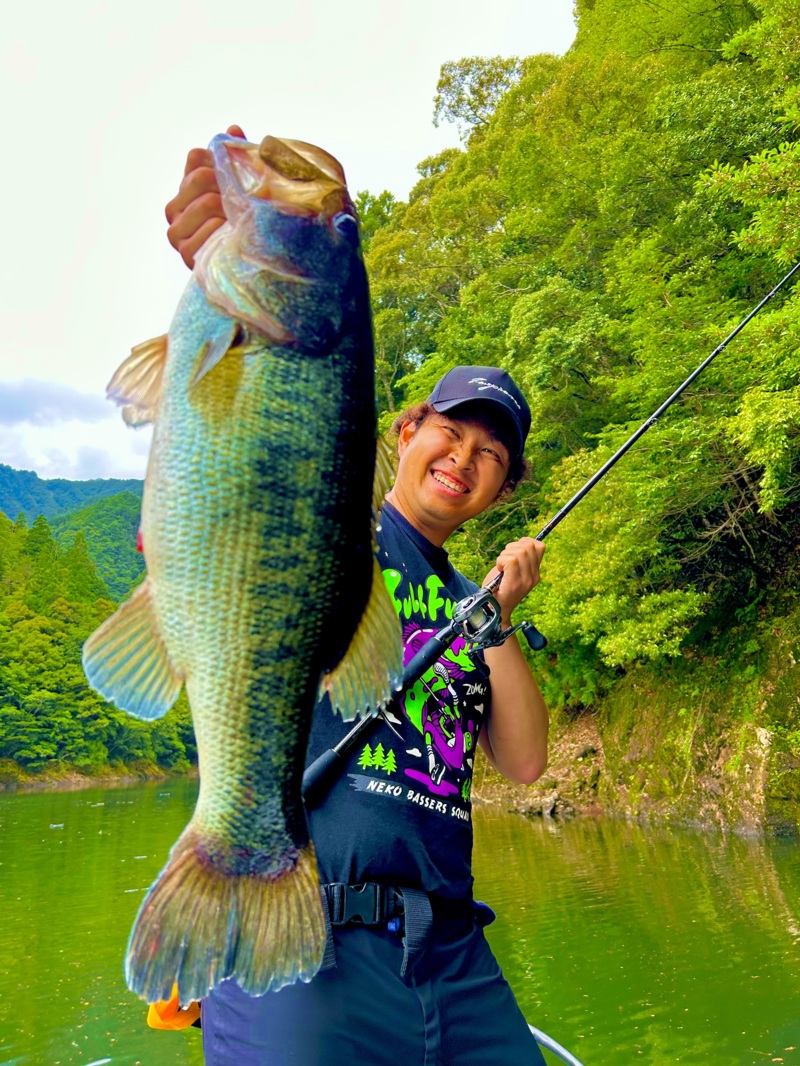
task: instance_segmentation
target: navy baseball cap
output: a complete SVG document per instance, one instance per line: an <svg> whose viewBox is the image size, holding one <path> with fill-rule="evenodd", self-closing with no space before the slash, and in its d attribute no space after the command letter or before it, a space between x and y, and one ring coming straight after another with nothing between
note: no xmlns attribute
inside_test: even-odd
<svg viewBox="0 0 800 1066"><path fill-rule="evenodd" d="M509 374L499 368L482 366L459 366L446 373L437 383L427 401L437 412L446 413L463 404L478 402L483 403L490 402L502 408L516 436L517 452L512 458L521 456L531 422L531 413L527 402Z"/></svg>

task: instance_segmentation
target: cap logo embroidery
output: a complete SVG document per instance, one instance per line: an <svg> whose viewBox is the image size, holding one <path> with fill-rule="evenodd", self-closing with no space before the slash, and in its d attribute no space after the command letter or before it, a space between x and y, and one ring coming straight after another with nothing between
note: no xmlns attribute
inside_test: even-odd
<svg viewBox="0 0 800 1066"><path fill-rule="evenodd" d="M521 410L520 404L512 394L498 385L488 381L483 377L470 378L468 384L475 384L479 386L479 392L488 389L494 389L504 394L513 402L517 409Z"/></svg>

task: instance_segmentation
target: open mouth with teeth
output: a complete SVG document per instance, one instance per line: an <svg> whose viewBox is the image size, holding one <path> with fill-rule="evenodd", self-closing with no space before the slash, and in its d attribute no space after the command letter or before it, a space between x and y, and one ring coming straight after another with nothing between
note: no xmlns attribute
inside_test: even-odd
<svg viewBox="0 0 800 1066"><path fill-rule="evenodd" d="M471 489L462 482L438 470L432 470L431 474L434 480L445 488L454 493L460 495L469 493Z"/></svg>

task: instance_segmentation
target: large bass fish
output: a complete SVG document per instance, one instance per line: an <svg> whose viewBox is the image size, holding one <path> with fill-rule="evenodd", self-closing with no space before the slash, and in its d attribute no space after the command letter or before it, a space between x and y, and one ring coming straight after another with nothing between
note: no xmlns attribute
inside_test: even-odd
<svg viewBox="0 0 800 1066"><path fill-rule="evenodd" d="M255 996L313 976L323 957L325 926L314 856L301 801L301 778L311 716L320 685L346 720L387 701L401 674L401 636L373 554L372 521L390 476L377 477L373 356L367 285L354 212L338 162L308 143L266 137L259 146L221 135L211 146L228 222L205 244L167 336L140 345L117 371L108 390L130 424L155 423L142 509L142 540L148 575L129 600L91 636L84 647L84 668L91 685L126 711L149 720L165 714L186 684L198 745L201 784L196 810L139 911L129 944L125 973L131 989L150 1002L167 998L176 982L182 1004L200 998L227 977Z"/></svg>

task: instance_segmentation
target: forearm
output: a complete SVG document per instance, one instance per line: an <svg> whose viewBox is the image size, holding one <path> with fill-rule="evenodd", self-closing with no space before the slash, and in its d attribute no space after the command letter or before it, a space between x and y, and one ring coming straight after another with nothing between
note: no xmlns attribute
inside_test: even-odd
<svg viewBox="0 0 800 1066"><path fill-rule="evenodd" d="M486 650L486 661L491 671L491 709L486 728L481 733L481 746L489 760L499 772L512 781L529 784L538 779L546 768L549 716L544 700L516 638L512 637L500 647Z"/></svg>

